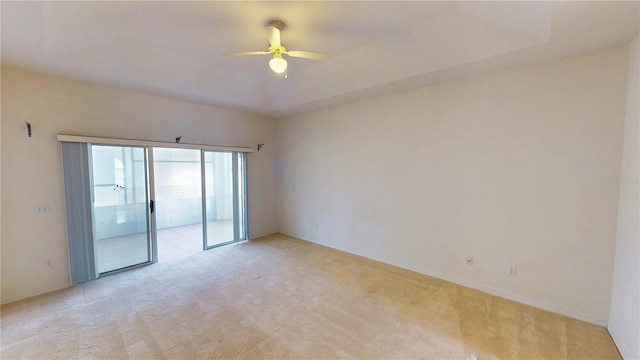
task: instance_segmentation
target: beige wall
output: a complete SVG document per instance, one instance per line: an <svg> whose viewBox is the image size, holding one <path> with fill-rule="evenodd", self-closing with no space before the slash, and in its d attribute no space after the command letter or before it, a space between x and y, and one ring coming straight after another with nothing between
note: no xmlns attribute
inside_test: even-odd
<svg viewBox="0 0 640 360"><path fill-rule="evenodd" d="M56 139L58 133L166 141L172 141L181 134L184 143L204 143L220 145L255 147L259 142L266 145L260 152L248 155L250 233L253 237L276 232L275 172L273 167L275 151L275 120L254 115L103 86L89 84L12 68L2 68L2 124L1 141L2 171L2 263L2 304L68 286L68 263L61 154L60 146ZM34 204L50 204L50 215L33 215ZM33 125L33 137L28 139L25 126L27 121ZM52 257L55 261L54 268L46 268L43 261Z"/></svg>
<svg viewBox="0 0 640 360"><path fill-rule="evenodd" d="M63 133L169 141L181 134L184 142L240 146L266 145L260 152L249 155L249 194L252 238L276 231L275 174L277 170L278 228L281 232L425 273L603 325L608 319L619 192L620 202L615 277L609 329L620 333L615 342L634 350L634 324L622 320L638 311L625 295L638 279L638 268L637 185L625 180L638 175L637 131L638 107L637 41L630 58L629 89L627 94L626 49L609 50L386 96L288 118L277 121L278 153L274 152L276 140L274 120L233 111L75 81L13 68L2 68L1 191L2 304L68 286L68 269L60 150L54 134ZM49 203L51 214L33 216L33 204ZM507 263L518 265L517 277L506 276ZM35 137L27 138L24 121L32 122ZM623 126L625 135L624 162L620 173ZM57 261L53 270L44 267L46 257ZM464 265L467 254L475 257L475 265Z"/></svg>
<svg viewBox="0 0 640 360"><path fill-rule="evenodd" d="M620 174L627 73L627 48L618 48L385 96L278 120L277 127L278 220L280 232L424 273L602 325L608 323L619 186L610 180ZM507 275L507 264L517 265L517 277ZM466 256L474 256L475 265L465 265Z"/></svg>
<svg viewBox="0 0 640 360"><path fill-rule="evenodd" d="M620 189L618 215L618 223L610 320L608 326L610 332L624 358L629 359L640 359L640 227L639 223L640 215L639 207L640 199L639 185L640 173L639 169L640 161L639 133L640 111L640 35L631 43L629 55L628 89L624 130L624 143L620 176L617 180L620 184Z"/></svg>
<svg viewBox="0 0 640 360"><path fill-rule="evenodd" d="M1 208L2 198L1 194L2 190L2 175L1 177L2 169L2 165L0 168L0 299L2 299L2 287L1 265L2 251L1 253L2 245L2 226L1 228L2 221ZM1 141L2 117L0 113L0 165L1 165L1 158L2 154L1 149ZM2 106L2 90L0 85L0 110ZM0 66L0 80L2 77L2 71Z"/></svg>

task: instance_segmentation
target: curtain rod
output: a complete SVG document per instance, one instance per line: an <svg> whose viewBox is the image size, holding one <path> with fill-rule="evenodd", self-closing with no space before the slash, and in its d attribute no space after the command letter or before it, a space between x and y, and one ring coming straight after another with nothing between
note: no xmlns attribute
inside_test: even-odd
<svg viewBox="0 0 640 360"><path fill-rule="evenodd" d="M247 147L236 147L202 144L195 144L176 142L151 141L130 139L112 138L83 136L62 134L57 134L57 141L62 142L89 143L93 144L110 145L132 146L149 147L179 148L184 149L195 149L213 151L230 151L251 153L255 151L255 149Z"/></svg>

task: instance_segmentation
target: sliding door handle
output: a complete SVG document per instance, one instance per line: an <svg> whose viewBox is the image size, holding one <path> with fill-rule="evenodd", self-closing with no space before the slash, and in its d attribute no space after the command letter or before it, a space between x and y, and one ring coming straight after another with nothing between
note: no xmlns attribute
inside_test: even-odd
<svg viewBox="0 0 640 360"><path fill-rule="evenodd" d="M150 213L154 213L154 202L152 199L150 202Z"/></svg>

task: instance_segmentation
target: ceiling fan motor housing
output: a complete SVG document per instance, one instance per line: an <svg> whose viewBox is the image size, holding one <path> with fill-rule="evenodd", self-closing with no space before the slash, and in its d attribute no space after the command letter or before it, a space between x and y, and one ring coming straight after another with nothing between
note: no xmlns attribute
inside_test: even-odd
<svg viewBox="0 0 640 360"><path fill-rule="evenodd" d="M285 24L282 21L278 20L273 20L269 22L268 26L272 26L272 27L276 28L281 31L285 28Z"/></svg>
<svg viewBox="0 0 640 360"><path fill-rule="evenodd" d="M269 50L274 56L275 57L282 57L282 53L283 55L286 51L286 48L282 45L278 46L271 46L270 45Z"/></svg>

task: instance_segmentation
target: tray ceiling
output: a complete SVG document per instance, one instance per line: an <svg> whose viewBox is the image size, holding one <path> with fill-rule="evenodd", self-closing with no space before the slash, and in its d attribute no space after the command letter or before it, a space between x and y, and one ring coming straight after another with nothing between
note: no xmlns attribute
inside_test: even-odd
<svg viewBox="0 0 640 360"><path fill-rule="evenodd" d="M151 93L278 117L472 75L626 44L639 32L640 2L437 2L274 2L1 2L2 63L88 81L119 86ZM331 56L327 61L289 59L288 78L277 76L268 69L269 56L223 57L224 52L267 49L268 45L266 24L274 18L287 23L281 39L287 48L322 52Z"/></svg>

